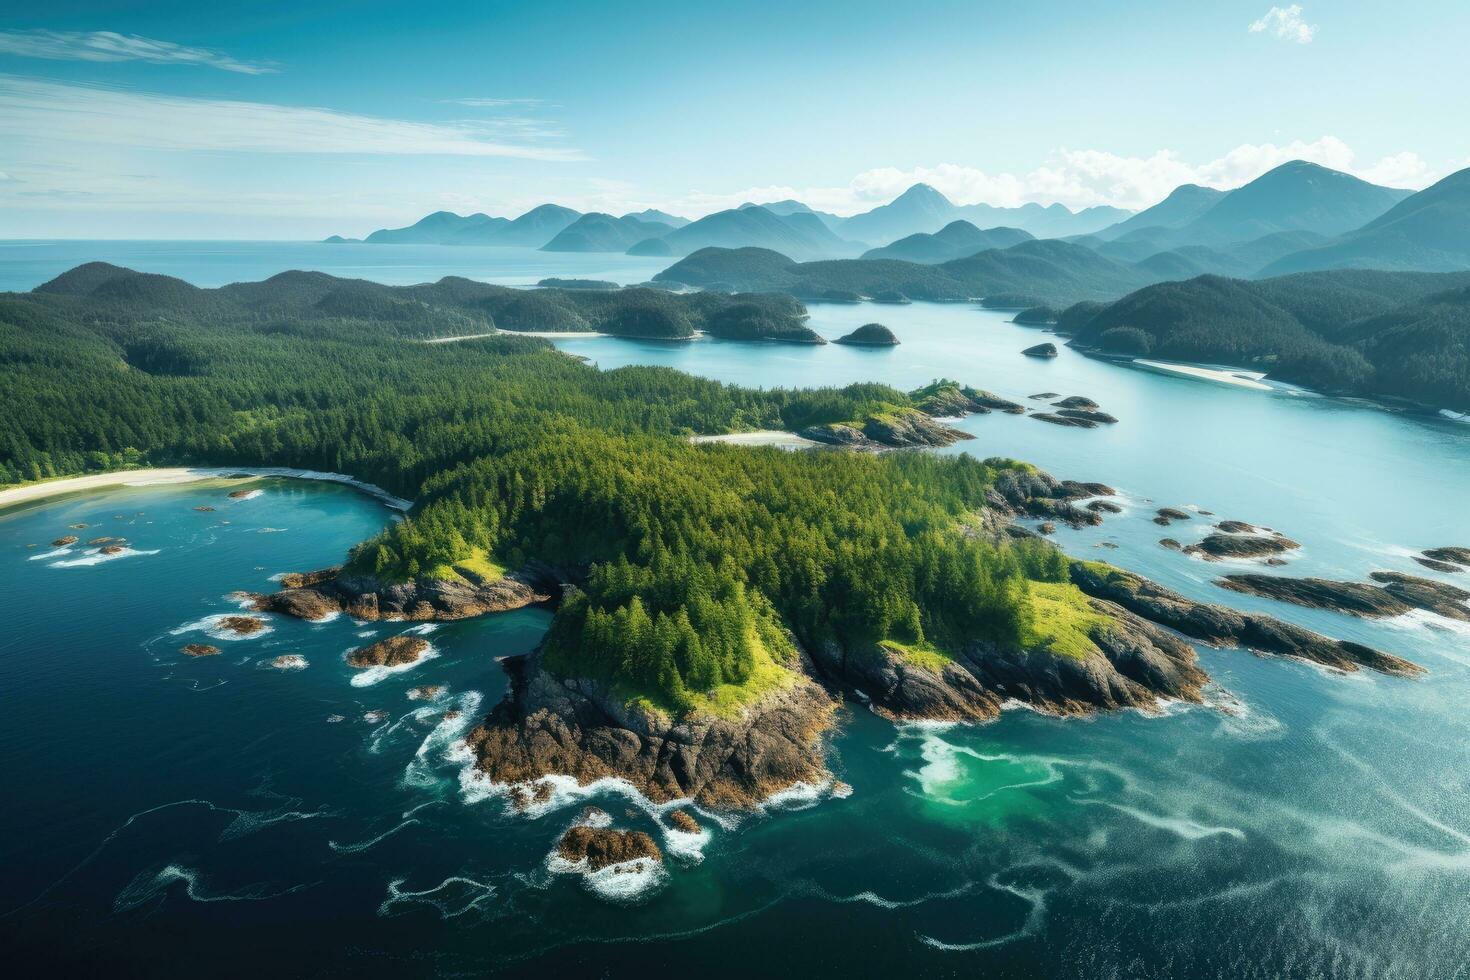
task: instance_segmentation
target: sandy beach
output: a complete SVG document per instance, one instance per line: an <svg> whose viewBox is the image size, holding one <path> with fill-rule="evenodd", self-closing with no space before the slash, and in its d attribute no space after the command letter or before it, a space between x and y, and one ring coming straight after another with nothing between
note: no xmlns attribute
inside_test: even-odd
<svg viewBox="0 0 1470 980"><path fill-rule="evenodd" d="M1274 390L1271 385L1263 383L1265 373L1236 369L1225 369L1183 364L1177 364L1136 358L1132 363L1137 366L1162 373L1178 375L1264 391Z"/></svg>
<svg viewBox="0 0 1470 980"><path fill-rule="evenodd" d="M199 468L195 467L169 467L120 471L44 481L0 490L0 509L60 495L119 486L152 486L185 483L246 473L250 478L277 477L340 483L351 486L373 496L394 509L405 511L411 508L412 502L389 494L383 489L342 474L274 467Z"/></svg>

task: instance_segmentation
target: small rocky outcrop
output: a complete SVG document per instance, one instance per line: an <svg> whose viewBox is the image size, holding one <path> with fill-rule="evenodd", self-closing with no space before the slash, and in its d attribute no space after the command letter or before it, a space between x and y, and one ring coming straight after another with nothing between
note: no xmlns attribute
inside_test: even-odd
<svg viewBox="0 0 1470 980"><path fill-rule="evenodd" d="M271 666L276 669L281 670L295 670L304 668L308 666L306 658L299 654L286 654L275 657L271 662Z"/></svg>
<svg viewBox="0 0 1470 980"><path fill-rule="evenodd" d="M180 652L187 656L194 657L201 657L214 656L221 653L220 648L208 644L190 643L180 648Z"/></svg>
<svg viewBox="0 0 1470 980"><path fill-rule="evenodd" d="M867 323L838 339L834 343L849 345L878 347L895 346L899 344L899 340L887 326L877 323Z"/></svg>
<svg viewBox="0 0 1470 980"><path fill-rule="evenodd" d="M241 636L253 635L263 630L265 626L264 621L258 617L233 615L223 617L214 624L215 629Z"/></svg>
<svg viewBox="0 0 1470 980"><path fill-rule="evenodd" d="M1216 530L1228 534L1253 534L1262 533L1260 529L1248 523L1234 520L1224 520L1215 525Z"/></svg>
<svg viewBox="0 0 1470 980"><path fill-rule="evenodd" d="M1066 418L1085 421L1097 424L1116 424L1119 420L1110 414L1102 411L1078 409L1059 409L1053 414Z"/></svg>
<svg viewBox="0 0 1470 980"><path fill-rule="evenodd" d="M113 555L120 554L126 550L123 545L113 544L106 545L98 549L99 554L106 555Z"/></svg>
<svg viewBox="0 0 1470 980"><path fill-rule="evenodd" d="M1090 419L1073 417L1059 413L1050 413L1038 412L1032 414L1030 418L1065 427L1072 427L1088 429L1096 428L1099 423Z"/></svg>
<svg viewBox="0 0 1470 980"><path fill-rule="evenodd" d="M193 510L199 512L215 512L216 508L212 506L203 505L194 507Z"/></svg>
<svg viewBox="0 0 1470 980"><path fill-rule="evenodd" d="M1166 549L1178 551L1182 550L1182 545L1180 541L1172 538L1164 538L1159 541L1160 545Z"/></svg>
<svg viewBox="0 0 1470 980"><path fill-rule="evenodd" d="M418 636L401 635L387 638L352 652L347 657L347 663L354 668L387 667L404 666L416 663L430 646L428 641Z"/></svg>
<svg viewBox="0 0 1470 980"><path fill-rule="evenodd" d="M307 620L319 620L339 611L362 620L456 620L492 612L506 611L548 601L560 591L561 572L545 566L532 565L498 578L486 578L469 569L456 569L457 578L451 580L421 579L408 582L386 582L372 575L347 573L335 568L305 573L295 580L304 584L292 587L290 575L281 582L287 587L273 594L251 596L258 610L276 612Z"/></svg>
<svg viewBox="0 0 1470 980"><path fill-rule="evenodd" d="M697 834L701 832L702 828L695 818L683 810L673 810L667 817L669 823L672 828L684 833Z"/></svg>
<svg viewBox="0 0 1470 980"><path fill-rule="evenodd" d="M407 695L410 700L423 701L432 701L438 699L447 688L443 685L422 685L409 690Z"/></svg>
<svg viewBox="0 0 1470 980"><path fill-rule="evenodd" d="M1445 563L1451 563L1462 566L1470 566L1470 548L1450 546L1424 550L1422 554L1428 559Z"/></svg>
<svg viewBox="0 0 1470 980"><path fill-rule="evenodd" d="M1318 578L1292 578L1268 575L1230 575L1216 584L1233 591L1260 596L1311 608L1327 609L1365 618L1380 618L1402 615L1417 609L1460 621L1470 622L1470 592L1449 584L1395 572L1372 572L1373 584L1337 581Z"/></svg>
<svg viewBox="0 0 1470 980"><path fill-rule="evenodd" d="M821 783L829 778L822 739L832 723L837 703L823 688L799 674L733 718L697 713L678 719L623 701L597 681L556 677L544 668L540 651L501 661L511 678L511 690L486 719L465 738L482 773L493 782L509 785L512 801L546 775L568 775L584 785L603 777L622 776L655 803L690 797L704 807L722 810L752 810L773 794L799 783Z"/></svg>
<svg viewBox="0 0 1470 980"><path fill-rule="evenodd" d="M966 393L975 407L1012 414L1024 414L1026 410L1024 406L1016 402L1002 398L988 391L973 389L966 389Z"/></svg>
<svg viewBox="0 0 1470 980"><path fill-rule="evenodd" d="M54 547L67 547L78 542L79 538L75 535L66 535L53 540L50 544Z"/></svg>
<svg viewBox="0 0 1470 980"><path fill-rule="evenodd" d="M1112 514L1118 514L1122 512L1122 507L1109 501L1103 500L1094 500L1085 505L1088 510L1096 512Z"/></svg>
<svg viewBox="0 0 1470 980"><path fill-rule="evenodd" d="M1021 353L1026 356L1038 358L1054 358L1058 356L1058 351L1055 345L1049 342L1045 342L1025 349Z"/></svg>
<svg viewBox="0 0 1470 980"><path fill-rule="evenodd" d="M249 496L255 492L253 489L247 488L230 491L227 495L229 499L240 499Z"/></svg>
<svg viewBox="0 0 1470 980"><path fill-rule="evenodd" d="M1032 400L1048 400L1059 397L1059 393L1055 392L1041 392L1027 396Z"/></svg>
<svg viewBox="0 0 1470 980"><path fill-rule="evenodd" d="M1450 573L1459 573L1466 570L1459 565L1440 560L1419 555L1414 557L1414 561L1422 566L1435 571Z"/></svg>
<svg viewBox="0 0 1470 980"><path fill-rule="evenodd" d="M1212 645L1241 647L1259 652L1294 657L1345 671L1354 671L1363 666L1386 674L1411 675L1422 673L1423 669L1412 662L1351 641L1332 639L1264 614L1242 612L1218 605L1196 602L1130 572L1100 564L1072 562L1070 579L1086 594L1112 602L1152 622Z"/></svg>
<svg viewBox="0 0 1470 980"><path fill-rule="evenodd" d="M1158 508L1156 512L1159 517L1169 521L1186 521L1191 520L1192 515L1185 511L1176 508L1168 507Z"/></svg>
<svg viewBox="0 0 1470 980"><path fill-rule="evenodd" d="M1208 560L1248 559L1273 557L1301 547L1298 543L1281 535L1247 534L1210 534L1199 542L1183 549L1186 553Z"/></svg>
<svg viewBox="0 0 1470 980"><path fill-rule="evenodd" d="M1100 525L1104 520L1098 510L1079 507L1073 501L1089 497L1114 495L1115 491L1104 484L1057 480L1042 470L1004 470L986 493L987 509L994 519L1002 520L1023 516L1055 521L1076 528ZM1012 525L1006 531L1023 530Z"/></svg>
<svg viewBox="0 0 1470 980"><path fill-rule="evenodd" d="M661 862L662 854L650 836L643 831L629 831L583 825L577 825L567 830L558 843L558 854L570 863L579 864L585 861L589 870L598 871L610 866L624 864L642 859Z"/></svg>
<svg viewBox="0 0 1470 980"><path fill-rule="evenodd" d="M1052 403L1054 408L1080 410L1095 412L1100 410L1100 406L1090 398L1074 395Z"/></svg>

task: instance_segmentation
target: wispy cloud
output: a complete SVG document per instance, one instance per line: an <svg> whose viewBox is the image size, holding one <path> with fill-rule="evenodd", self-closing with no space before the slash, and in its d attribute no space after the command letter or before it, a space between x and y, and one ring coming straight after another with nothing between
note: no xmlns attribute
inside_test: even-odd
<svg viewBox="0 0 1470 980"><path fill-rule="evenodd" d="M469 97L465 98L447 99L441 101L445 103L480 108L535 107L544 107L549 105L541 99L533 98L491 98Z"/></svg>
<svg viewBox="0 0 1470 980"><path fill-rule="evenodd" d="M1309 24L1304 20L1302 7L1296 3L1286 7L1273 6L1266 14L1252 23L1249 27L1250 33L1265 33L1281 40L1302 44L1312 43L1318 29L1317 25Z"/></svg>
<svg viewBox="0 0 1470 980"><path fill-rule="evenodd" d="M585 160L580 150L508 139L505 127L474 121L428 123L345 113L329 109L158 95L0 75L0 129L8 138L168 150L196 150L277 153L511 157L548 161ZM526 128L511 128L508 135L525 134Z"/></svg>
<svg viewBox="0 0 1470 980"><path fill-rule="evenodd" d="M216 51L133 35L126 35L108 31L86 32L32 30L28 31L0 31L0 53L41 59L101 62L141 61L157 64L203 65L227 71L254 75L275 72L278 68L270 63L242 61Z"/></svg>
<svg viewBox="0 0 1470 980"><path fill-rule="evenodd" d="M992 172L956 164L909 168L877 168L860 173L845 185L824 187L754 186L723 194L698 193L656 203L676 213L697 214L736 206L745 201L765 201L794 198L820 209L848 215L889 201L917 182L929 183L957 203L1013 207L1032 202L1047 204L1059 202L1075 209L1099 205L1137 209L1157 203L1180 184L1191 183L1223 189L1235 188L1288 161L1302 159L1391 186L1421 189L1444 173L1408 150L1360 165L1352 148L1340 138L1328 136L1309 142L1243 144L1212 160L1194 163L1165 148L1147 156L1126 156L1102 150L1059 150L1043 165L1024 173Z"/></svg>

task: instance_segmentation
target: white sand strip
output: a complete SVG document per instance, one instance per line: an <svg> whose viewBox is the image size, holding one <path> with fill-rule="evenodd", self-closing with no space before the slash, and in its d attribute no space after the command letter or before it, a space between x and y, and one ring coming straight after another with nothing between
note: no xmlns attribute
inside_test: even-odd
<svg viewBox="0 0 1470 980"><path fill-rule="evenodd" d="M346 484L373 496L394 509L405 511L412 507L412 502L392 495L383 489L343 474L275 467L198 468L192 467L172 467L131 470L44 481L0 490L0 509L58 495L121 486L153 486L185 483L208 479L216 479L235 474L247 474L252 477L280 477Z"/></svg>

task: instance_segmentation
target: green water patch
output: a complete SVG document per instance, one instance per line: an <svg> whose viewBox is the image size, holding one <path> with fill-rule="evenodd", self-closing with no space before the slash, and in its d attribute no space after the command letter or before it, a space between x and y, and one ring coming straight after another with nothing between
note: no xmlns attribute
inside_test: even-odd
<svg viewBox="0 0 1470 980"><path fill-rule="evenodd" d="M947 822L999 825L1020 819L1044 816L1053 804L1055 787L1064 777L1055 760L1015 754L968 745L945 729L925 727L908 730L900 741L900 753L917 756L905 772L912 782L910 792L919 802L923 816Z"/></svg>

